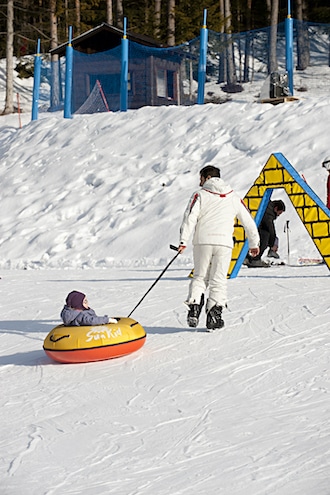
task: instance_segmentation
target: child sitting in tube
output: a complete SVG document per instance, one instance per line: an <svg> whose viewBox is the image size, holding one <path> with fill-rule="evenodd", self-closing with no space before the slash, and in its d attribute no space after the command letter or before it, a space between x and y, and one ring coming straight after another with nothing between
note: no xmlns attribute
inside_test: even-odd
<svg viewBox="0 0 330 495"><path fill-rule="evenodd" d="M68 294L66 299L66 303L63 308L60 315L62 319L65 326L89 326L100 325L110 323L117 323L117 320L113 318L109 318L107 315L103 316L97 316L94 310L89 307L88 301L85 294L77 291L73 291Z"/></svg>

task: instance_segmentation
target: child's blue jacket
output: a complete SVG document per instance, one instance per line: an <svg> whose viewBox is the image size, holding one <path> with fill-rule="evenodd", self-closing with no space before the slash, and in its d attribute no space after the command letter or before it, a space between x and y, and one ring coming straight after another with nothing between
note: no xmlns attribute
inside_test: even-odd
<svg viewBox="0 0 330 495"><path fill-rule="evenodd" d="M100 325L108 323L109 319L107 315L103 316L97 316L94 310L90 308L83 310L77 310L65 305L61 312L61 317L65 326L87 326Z"/></svg>

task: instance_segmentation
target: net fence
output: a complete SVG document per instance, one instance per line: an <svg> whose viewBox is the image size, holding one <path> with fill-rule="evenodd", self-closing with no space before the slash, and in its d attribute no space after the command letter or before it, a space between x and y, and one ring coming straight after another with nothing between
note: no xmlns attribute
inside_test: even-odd
<svg viewBox="0 0 330 495"><path fill-rule="evenodd" d="M128 109L134 109L149 105L191 105L196 103L198 86L198 69L200 49L200 36L186 43L172 48L152 48L130 41L128 60ZM241 92L261 93L263 88L269 90L271 27L246 32L230 34L208 31L205 95L205 101L220 102L230 94ZM73 49L72 113L90 113L106 111L118 111L120 107L121 75L121 45L110 50L89 55ZM312 90L314 95L330 95L330 25L293 21L294 90L302 92ZM65 57L47 71L50 75L51 95L50 110L56 110L63 106ZM277 24L276 49L276 69L280 76L285 73L286 57L285 23Z"/></svg>

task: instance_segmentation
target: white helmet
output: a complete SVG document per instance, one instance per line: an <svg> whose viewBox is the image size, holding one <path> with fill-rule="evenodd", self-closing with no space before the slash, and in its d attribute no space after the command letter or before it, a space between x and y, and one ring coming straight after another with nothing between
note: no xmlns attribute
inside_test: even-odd
<svg viewBox="0 0 330 495"><path fill-rule="evenodd" d="M322 167L325 167L327 171L330 171L330 157L328 157L324 159L322 163Z"/></svg>

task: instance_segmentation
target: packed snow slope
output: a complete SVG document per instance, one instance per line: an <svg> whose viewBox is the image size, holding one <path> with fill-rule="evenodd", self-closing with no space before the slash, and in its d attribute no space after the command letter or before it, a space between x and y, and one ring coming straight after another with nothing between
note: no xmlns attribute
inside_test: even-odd
<svg viewBox="0 0 330 495"><path fill-rule="evenodd" d="M330 120L330 97L323 99L305 99L276 106L251 102L236 101L220 105L211 104L188 107L147 107L125 113L105 113L64 119L62 114L42 114L39 120L25 124L22 128L3 126L0 136L0 172L2 204L0 254L0 268L48 267L55 268L107 267L120 265L162 262L168 255L168 244L178 242L178 232L184 209L191 194L199 185L199 169L209 162L219 166L223 177L243 197L258 175L271 153L281 152L304 177L321 199L325 201L327 172L320 166L325 155L330 154L327 124ZM308 256L317 254L295 212L291 210L285 192L275 191L272 198L283 197L288 207L287 215L279 220L279 231L283 230L284 221L290 219L293 254Z"/></svg>
<svg viewBox="0 0 330 495"><path fill-rule="evenodd" d="M203 312L197 331L187 328L185 304L192 261L191 246L171 266L133 314L147 331L147 340L143 348L127 357L95 363L64 365L50 361L41 347L47 334L58 322L64 299L70 290L83 290L98 315L127 316L175 254L168 246L178 242L182 213L191 194L198 186L200 168L210 162L221 168L223 178L243 197L272 153L280 151L305 178L317 195L325 201L327 173L321 166L323 158L330 155L329 141L330 97L310 97L276 106L237 99L222 105L153 108L64 119L62 114L40 113L40 120L31 123L28 111L22 115L23 127L19 130L17 115L0 117L1 234L0 239L1 296L0 347L0 495L330 495L329 366L329 271L326 265L294 267L297 256L320 256L283 191L275 191L272 197L284 199L288 209L277 221L281 257L288 262L288 240L291 265L261 269L242 268L237 278L228 282L229 304L224 313L225 329L211 334L204 333L205 316ZM290 231L283 231L289 219Z"/></svg>

